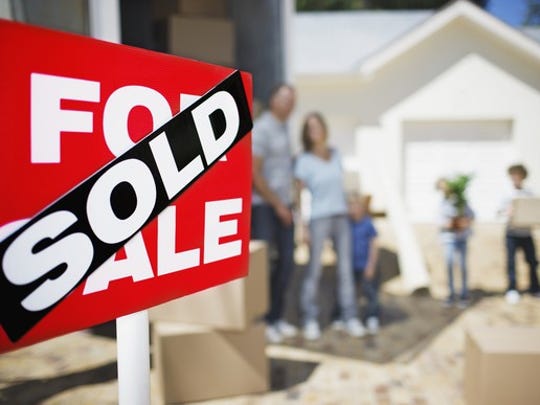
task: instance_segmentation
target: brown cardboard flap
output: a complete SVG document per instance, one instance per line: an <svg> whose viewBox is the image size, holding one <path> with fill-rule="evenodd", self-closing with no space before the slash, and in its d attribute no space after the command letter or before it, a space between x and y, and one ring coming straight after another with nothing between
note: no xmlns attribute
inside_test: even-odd
<svg viewBox="0 0 540 405"><path fill-rule="evenodd" d="M208 327L157 322L153 328L153 336L157 373L164 403L179 403L219 398L229 396L263 392L268 390L268 362L265 352L264 324L254 324L242 332L216 331Z"/></svg>
<svg viewBox="0 0 540 405"><path fill-rule="evenodd" d="M540 226L540 198L517 198L512 201L513 213L511 220L511 224L514 226Z"/></svg>

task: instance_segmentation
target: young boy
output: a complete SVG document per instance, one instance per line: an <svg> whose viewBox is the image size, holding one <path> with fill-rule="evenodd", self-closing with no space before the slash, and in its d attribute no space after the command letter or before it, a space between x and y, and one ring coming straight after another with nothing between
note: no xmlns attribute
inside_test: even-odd
<svg viewBox="0 0 540 405"><path fill-rule="evenodd" d="M371 334L377 334L379 327L378 275L377 272L378 250L377 241L377 232L368 213L368 206L366 198L362 198L356 193L350 193L348 200L351 230L353 259L353 268L355 281L357 286L357 290L361 290L367 300L366 314L366 324L367 332ZM340 329L340 321L335 321L333 325L335 329ZM335 316L334 319L340 319Z"/></svg>
<svg viewBox="0 0 540 405"><path fill-rule="evenodd" d="M511 224L512 212L512 200L516 198L532 197L533 193L525 187L523 183L527 176L527 170L522 164L517 164L509 167L508 172L512 185L512 190L503 202L502 213L506 215L508 219L505 235L507 262L508 288L505 297L506 301L511 304L517 303L520 298L516 283L515 256L517 250L522 249L529 267L529 293L536 297L540 297L540 288L537 275L537 268L538 262L536 254L534 240L533 240L530 227L516 227Z"/></svg>

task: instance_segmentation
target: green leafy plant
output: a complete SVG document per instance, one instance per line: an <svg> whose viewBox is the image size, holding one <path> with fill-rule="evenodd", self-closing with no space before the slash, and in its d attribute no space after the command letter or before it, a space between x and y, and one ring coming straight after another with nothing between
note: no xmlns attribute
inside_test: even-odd
<svg viewBox="0 0 540 405"><path fill-rule="evenodd" d="M458 212L458 215L463 216L465 213L465 208L467 204L466 190L473 176L469 174L460 174L452 178L447 180L447 185L449 194L453 201Z"/></svg>

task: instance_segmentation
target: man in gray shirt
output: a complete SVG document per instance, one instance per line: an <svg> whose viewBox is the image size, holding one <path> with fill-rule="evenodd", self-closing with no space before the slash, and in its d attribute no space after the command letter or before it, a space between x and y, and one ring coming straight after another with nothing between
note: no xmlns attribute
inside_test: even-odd
<svg viewBox="0 0 540 405"><path fill-rule="evenodd" d="M255 122L252 134L253 166L252 223L251 238L264 240L268 243L270 262L270 308L265 317L267 323L266 334L267 340L272 343L280 343L284 337L292 337L297 333L296 328L283 320L285 295L294 266L293 256L294 246L294 230L292 210L292 156L287 125L287 121L294 107L295 101L295 90L290 86L281 84L272 91L269 101L269 110L264 112Z"/></svg>

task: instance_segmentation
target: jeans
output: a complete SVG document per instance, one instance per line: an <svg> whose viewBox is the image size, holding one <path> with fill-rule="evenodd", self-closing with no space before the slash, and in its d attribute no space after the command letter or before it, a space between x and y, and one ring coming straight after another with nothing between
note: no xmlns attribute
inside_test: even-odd
<svg viewBox="0 0 540 405"><path fill-rule="evenodd" d="M303 314L304 322L316 321L319 313L317 298L322 267L321 262L321 255L325 240L330 237L337 254L337 279L338 304L344 321L357 317L357 312L351 260L351 238L349 221L346 215L328 217L313 219L310 224L310 259L306 270L301 288L300 301L300 306Z"/></svg>
<svg viewBox="0 0 540 405"><path fill-rule="evenodd" d="M268 205L253 205L252 210L251 238L266 241L268 245L270 288L270 307L268 312L265 317L267 323L273 323L279 320L283 317L285 306L285 298L291 275L294 268L293 251L294 253L294 225L285 226L277 216L273 208Z"/></svg>
<svg viewBox="0 0 540 405"><path fill-rule="evenodd" d="M530 292L538 292L540 288L538 280L537 271L538 260L537 260L534 242L531 236L514 236L506 234L507 265L508 281L508 290L513 290L517 289L516 280L515 257L516 251L520 248L523 250L526 261L529 266L529 276L530 280L529 287Z"/></svg>
<svg viewBox="0 0 540 405"><path fill-rule="evenodd" d="M357 281L357 285L360 284L363 293L367 301L367 306L365 312L365 318L375 317L379 317L379 311L378 288L378 271L373 278L369 280L364 277L364 271L355 271L355 278Z"/></svg>
<svg viewBox="0 0 540 405"><path fill-rule="evenodd" d="M379 289L379 272L375 271L375 276L369 280L365 278L364 269L355 269L353 273L355 282L356 288L361 290L367 301L367 305L365 309L364 318L366 319L372 317L379 317L380 307L378 295ZM341 318L341 314L336 301L332 314L332 319L337 320Z"/></svg>
<svg viewBox="0 0 540 405"><path fill-rule="evenodd" d="M454 279L453 275L454 269L454 260L456 253L459 255L459 260L462 284L461 293L460 297L465 300L468 296L467 281L467 239L446 239L444 243L448 278L449 298L455 298Z"/></svg>

